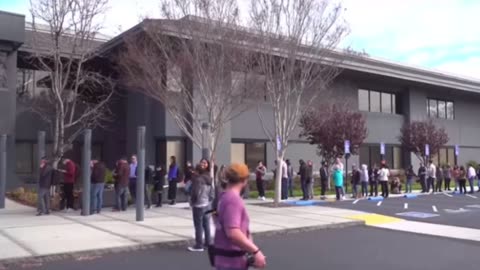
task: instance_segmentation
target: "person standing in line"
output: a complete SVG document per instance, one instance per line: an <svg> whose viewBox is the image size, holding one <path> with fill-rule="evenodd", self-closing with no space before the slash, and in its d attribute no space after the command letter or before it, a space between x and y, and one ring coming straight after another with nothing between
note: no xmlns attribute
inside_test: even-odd
<svg viewBox="0 0 480 270"><path fill-rule="evenodd" d="M388 176L389 178L390 174L390 173L388 168L386 164L382 164L382 166L379 172L379 182L381 183L382 193L382 197L387 198L389 197Z"/></svg>
<svg viewBox="0 0 480 270"><path fill-rule="evenodd" d="M355 164L353 164L352 167L352 177L351 181L352 187L352 198L358 198L359 196L358 191L358 187L360 184L361 173L360 172Z"/></svg>
<svg viewBox="0 0 480 270"><path fill-rule="evenodd" d="M326 199L326 192L328 184L329 178L328 165L326 161L323 161L320 170L319 174L320 174L321 193L321 198L322 200Z"/></svg>
<svg viewBox="0 0 480 270"><path fill-rule="evenodd" d="M50 190L54 174L54 171L47 158L48 157L42 157L40 162L39 183L38 197L39 197L38 204L39 202L37 216L48 215L50 214Z"/></svg>
<svg viewBox="0 0 480 270"><path fill-rule="evenodd" d="M444 177L443 170L445 166L441 167L439 167L436 171L436 177L435 192L442 192L442 187L444 179Z"/></svg>
<svg viewBox="0 0 480 270"><path fill-rule="evenodd" d="M433 162L433 160L429 160L429 164L427 168L427 184L426 193L430 193L430 187L432 191L433 194L435 190L435 185L437 170L435 165Z"/></svg>
<svg viewBox="0 0 480 270"><path fill-rule="evenodd" d="M476 176L476 172L472 165L469 165L467 175L470 188L470 193L473 194L474 192L474 181Z"/></svg>
<svg viewBox="0 0 480 270"><path fill-rule="evenodd" d="M152 204L152 187L154 183L154 167L153 165L149 165L145 167L145 173L144 177L145 183L144 188L144 192L146 207L146 209L150 209Z"/></svg>
<svg viewBox="0 0 480 270"><path fill-rule="evenodd" d="M210 215L205 213L210 210L212 201L214 196L214 192L212 184L213 182L208 169L209 165L207 160L202 159L196 170L196 174L192 181L192 186L190 200L190 205L192 208L192 213L195 231L195 245L187 249L193 252L201 252L211 244L210 221ZM205 240L203 243L203 235L205 235Z"/></svg>
<svg viewBox="0 0 480 270"><path fill-rule="evenodd" d="M267 171L267 168L264 166L262 161L259 161L255 171L256 179L256 184L259 197L257 198L260 200L265 200L265 193L264 178Z"/></svg>
<svg viewBox="0 0 480 270"><path fill-rule="evenodd" d="M91 166L92 170L91 175L91 209L90 213L93 214L97 213L100 214L103 206L103 194L105 182L106 171L106 167L105 163L98 159L91 160Z"/></svg>
<svg viewBox="0 0 480 270"><path fill-rule="evenodd" d="M335 187L336 197L337 200L344 200L344 193L343 186L344 178L343 163L342 165L338 158L332 169L333 171L333 179Z"/></svg>
<svg viewBox="0 0 480 270"><path fill-rule="evenodd" d="M378 195L378 172L379 170L377 165L375 163L374 166L369 170L369 174L370 178L369 177L370 189L370 197L374 197L373 196L377 197Z"/></svg>
<svg viewBox="0 0 480 270"><path fill-rule="evenodd" d="M459 168L456 164L453 168L452 172L452 176L455 182L455 187L454 191L457 192L459 187L459 177L460 173Z"/></svg>
<svg viewBox="0 0 480 270"><path fill-rule="evenodd" d="M286 162L287 166L288 184L289 196L292 197L293 197L294 179L294 170L292 165L289 159L287 159Z"/></svg>
<svg viewBox="0 0 480 270"><path fill-rule="evenodd" d="M248 183L249 173L248 167L244 164L232 164L226 171L226 176L227 184L224 191L220 196L217 211L217 216L215 219L216 229L214 242L214 246L217 251L214 261L215 268L218 270L244 270L248 269L246 253L253 255L253 267L258 268L265 268L266 264L266 259L259 247L254 243L250 233L251 231L249 227L250 219L243 201L240 194ZM229 256L221 255L219 251L225 251Z"/></svg>
<svg viewBox="0 0 480 270"><path fill-rule="evenodd" d="M168 173L168 200L170 200L170 205L175 205L176 203L177 184L177 180L179 175L179 170L176 161L176 157L171 155L170 159L170 163Z"/></svg>
<svg viewBox="0 0 480 270"><path fill-rule="evenodd" d="M282 192L281 193L282 200L287 200L288 198L288 167L284 159L281 162L281 185Z"/></svg>
<svg viewBox="0 0 480 270"><path fill-rule="evenodd" d="M361 197L368 197L368 190L369 174L368 167L366 164L362 164L361 169L359 173L360 173L361 194Z"/></svg>
<svg viewBox="0 0 480 270"><path fill-rule="evenodd" d="M137 157L136 155L132 155L131 157L131 161L129 166L130 170L129 181L129 189L130 195L132 199L132 203L135 204L136 200L136 190L137 172L138 174L137 169L138 164L137 161Z"/></svg>
<svg viewBox="0 0 480 270"><path fill-rule="evenodd" d="M466 172L464 167L462 165L459 170L458 176L458 180L459 190L460 194L467 194L466 184L467 178L467 172Z"/></svg>
<svg viewBox="0 0 480 270"><path fill-rule="evenodd" d="M128 162L126 157L123 157L117 162L114 177L115 181L116 193L116 209L113 211L126 211L128 206L128 191L129 187L130 169Z"/></svg>
<svg viewBox="0 0 480 270"><path fill-rule="evenodd" d="M65 197L66 203L65 209L67 213L68 212L72 210L74 210L74 188L76 177L78 173L76 164L71 160L67 158L65 158L62 163L65 167L65 170L57 170L64 174L63 192Z"/></svg>
<svg viewBox="0 0 480 270"><path fill-rule="evenodd" d="M302 158L300 161L299 159L299 166L300 164L298 175L300 176L301 186L303 196L301 200L307 200L308 198L307 181L307 165Z"/></svg>
<svg viewBox="0 0 480 270"><path fill-rule="evenodd" d="M451 191L450 184L452 177L452 170L449 164L446 164L443 168L443 174L445 182L444 186L444 190L447 191Z"/></svg>
<svg viewBox="0 0 480 270"><path fill-rule="evenodd" d="M412 188L414 176L415 178L416 176L412 165L409 165L406 171L406 188L405 193L412 193Z"/></svg>
<svg viewBox="0 0 480 270"><path fill-rule="evenodd" d="M478 165L477 172L477 176L478 184L477 182L478 187L478 191L476 192L480 192L480 165Z"/></svg>
<svg viewBox="0 0 480 270"><path fill-rule="evenodd" d="M419 183L420 181L421 189L422 189L421 193L426 193L427 191L427 170L423 163L420 163L420 165L418 171Z"/></svg>
<svg viewBox="0 0 480 270"><path fill-rule="evenodd" d="M157 208L162 207L163 197L163 193L165 182L165 172L163 168L159 163L155 169L154 176L154 192L156 193L157 197L157 201L156 206Z"/></svg>

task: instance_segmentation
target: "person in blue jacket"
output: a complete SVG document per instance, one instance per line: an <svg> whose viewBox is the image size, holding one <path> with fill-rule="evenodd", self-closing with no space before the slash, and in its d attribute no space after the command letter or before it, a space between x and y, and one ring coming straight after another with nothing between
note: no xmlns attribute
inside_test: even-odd
<svg viewBox="0 0 480 270"><path fill-rule="evenodd" d="M176 158L175 156L171 156L170 161L171 162L169 167L168 174L168 198L170 201L170 205L174 205L176 201L177 186L177 182L179 174L179 171L178 166L176 162Z"/></svg>
<svg viewBox="0 0 480 270"><path fill-rule="evenodd" d="M336 199L339 200L343 200L344 198L344 192L343 188L344 180L344 176L343 165L340 159L337 158L336 162L333 167L333 180L335 187L336 195Z"/></svg>

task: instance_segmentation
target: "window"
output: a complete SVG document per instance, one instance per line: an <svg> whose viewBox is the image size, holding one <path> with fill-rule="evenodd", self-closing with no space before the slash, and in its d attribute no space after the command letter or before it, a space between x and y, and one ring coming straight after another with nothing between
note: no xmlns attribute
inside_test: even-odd
<svg viewBox="0 0 480 270"><path fill-rule="evenodd" d="M266 143L262 142L255 142L251 143L231 143L231 162L238 162L245 163L251 171L254 171L258 163L258 161L262 161L266 164Z"/></svg>
<svg viewBox="0 0 480 270"><path fill-rule="evenodd" d="M452 101L448 101L435 99L429 99L431 98L427 99L427 113L429 117L436 118L453 120L454 118L454 104Z"/></svg>
<svg viewBox="0 0 480 270"><path fill-rule="evenodd" d="M176 140L158 140L156 144L156 164L163 166L167 169L170 164L170 157L175 155L177 164L182 171L182 173L186 162L186 158L185 141L180 139Z"/></svg>
<svg viewBox="0 0 480 270"><path fill-rule="evenodd" d="M453 147L444 147L439 149L439 152L435 155L433 155L429 158L438 166L442 166L446 164L452 165L456 164L455 152Z"/></svg>
<svg viewBox="0 0 480 270"><path fill-rule="evenodd" d="M397 100L396 95L391 93L368 90L363 89L359 89L358 95L359 103L359 110L364 111L374 112L378 112L392 114L398 114L397 107Z"/></svg>
<svg viewBox="0 0 480 270"><path fill-rule="evenodd" d="M364 111L369 111L369 92L366 90L360 89L358 92L359 106L359 110Z"/></svg>
<svg viewBox="0 0 480 270"><path fill-rule="evenodd" d="M364 145L360 147L360 163L365 164L369 166L369 168L376 164L377 166L381 164L382 158L380 154L380 145ZM385 154L383 158L389 167L393 169L398 169L403 168L403 156L402 149L398 146L391 146L385 145Z"/></svg>

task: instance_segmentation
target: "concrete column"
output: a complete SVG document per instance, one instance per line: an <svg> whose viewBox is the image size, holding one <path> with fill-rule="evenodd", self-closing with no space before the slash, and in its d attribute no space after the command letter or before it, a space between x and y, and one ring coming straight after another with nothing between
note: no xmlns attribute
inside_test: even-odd
<svg viewBox="0 0 480 270"><path fill-rule="evenodd" d="M145 191L144 193L145 187L145 140L146 126L140 126L137 130L137 154L138 162L137 167L136 198L136 221L144 221L144 211Z"/></svg>
<svg viewBox="0 0 480 270"><path fill-rule="evenodd" d="M84 141L82 157L82 181L83 185L82 200L82 215L85 216L90 215L90 204L91 176L91 170L90 166L91 160L91 137L92 131L88 128L84 133Z"/></svg>
<svg viewBox="0 0 480 270"><path fill-rule="evenodd" d="M7 172L6 174L7 168L7 137L5 134L1 134L3 135L0 135L0 209L6 208L5 207L5 198L6 184Z"/></svg>

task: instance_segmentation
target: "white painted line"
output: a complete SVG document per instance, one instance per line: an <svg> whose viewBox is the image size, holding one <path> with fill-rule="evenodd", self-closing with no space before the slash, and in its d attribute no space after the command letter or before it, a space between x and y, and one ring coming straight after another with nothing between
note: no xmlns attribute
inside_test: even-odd
<svg viewBox="0 0 480 270"><path fill-rule="evenodd" d="M433 204L432 208L434 212L438 212L437 207L434 205Z"/></svg>
<svg viewBox="0 0 480 270"><path fill-rule="evenodd" d="M380 206L382 203L382 201L379 201L377 204L377 206Z"/></svg>
<svg viewBox="0 0 480 270"><path fill-rule="evenodd" d="M408 203L404 203L404 209L408 209Z"/></svg>
<svg viewBox="0 0 480 270"><path fill-rule="evenodd" d="M447 193L442 193L445 195L449 197L454 197L452 195Z"/></svg>
<svg viewBox="0 0 480 270"><path fill-rule="evenodd" d="M359 200L358 199L354 201L353 200L353 204L357 204Z"/></svg>
<svg viewBox="0 0 480 270"><path fill-rule="evenodd" d="M477 197L469 194L466 194L466 196L476 199L477 199Z"/></svg>

